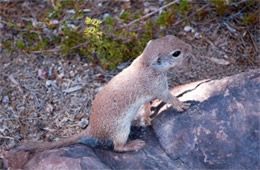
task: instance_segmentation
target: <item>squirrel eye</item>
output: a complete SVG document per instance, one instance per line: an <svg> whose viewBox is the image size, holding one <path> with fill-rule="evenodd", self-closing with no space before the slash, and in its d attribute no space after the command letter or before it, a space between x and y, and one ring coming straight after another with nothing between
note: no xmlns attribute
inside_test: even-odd
<svg viewBox="0 0 260 170"><path fill-rule="evenodd" d="M160 56L157 60L157 63L160 64L161 64L161 60Z"/></svg>
<svg viewBox="0 0 260 170"><path fill-rule="evenodd" d="M178 57L181 53L181 51L177 50L179 51L175 51L172 55L174 57Z"/></svg>

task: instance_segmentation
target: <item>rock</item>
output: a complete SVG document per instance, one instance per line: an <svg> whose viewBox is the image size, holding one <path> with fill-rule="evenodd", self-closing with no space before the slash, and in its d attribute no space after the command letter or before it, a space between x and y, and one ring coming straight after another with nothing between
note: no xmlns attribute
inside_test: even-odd
<svg viewBox="0 0 260 170"><path fill-rule="evenodd" d="M38 77L41 79L47 79L47 72L46 71L42 69L38 69Z"/></svg>
<svg viewBox="0 0 260 170"><path fill-rule="evenodd" d="M8 96L4 96L2 99L2 103L5 104L10 102L8 101L10 101Z"/></svg>
<svg viewBox="0 0 260 170"><path fill-rule="evenodd" d="M194 32L195 30L190 26L185 26L184 29L185 32Z"/></svg>
<svg viewBox="0 0 260 170"><path fill-rule="evenodd" d="M88 119L84 118L82 118L79 123L79 126L83 129L87 127L88 123Z"/></svg>
<svg viewBox="0 0 260 170"><path fill-rule="evenodd" d="M156 136L159 136L160 143L163 149L172 160L180 160L185 165L193 169L257 169L259 166L260 155L259 144L260 136L259 132L260 128L260 108L258 104L260 103L260 75L258 71L213 81L205 84L205 89L208 85L213 88L221 90L216 90L211 93L210 97L206 99L202 102L193 106L183 114L172 116L169 110L165 111L167 113L161 113L155 120L153 125ZM209 92L212 89L208 88Z"/></svg>
<svg viewBox="0 0 260 170"><path fill-rule="evenodd" d="M45 84L46 84L47 87L51 87L53 83L51 80L47 80Z"/></svg>
<svg viewBox="0 0 260 170"><path fill-rule="evenodd" d="M103 16L104 19L108 18L109 16L110 18L110 14L109 13L105 13Z"/></svg>
<svg viewBox="0 0 260 170"><path fill-rule="evenodd" d="M71 9L66 11L67 14L71 14L74 15L76 13L74 9Z"/></svg>
<svg viewBox="0 0 260 170"><path fill-rule="evenodd" d="M60 23L58 20L51 20L50 23L52 25L56 25Z"/></svg>
<svg viewBox="0 0 260 170"><path fill-rule="evenodd" d="M91 11L91 9L83 9L83 12L86 13L92 12Z"/></svg>
<svg viewBox="0 0 260 170"><path fill-rule="evenodd" d="M197 31L194 35L195 38L197 39L201 38L201 36Z"/></svg>
<svg viewBox="0 0 260 170"><path fill-rule="evenodd" d="M53 112L54 108L55 107L51 104L47 103L46 106L45 110L48 114L49 113Z"/></svg>
<svg viewBox="0 0 260 170"><path fill-rule="evenodd" d="M18 155L10 155L19 158L19 164L25 164L24 169L127 169L258 169L260 166L260 155L259 151L260 129L260 69L217 80L205 80L176 87L171 92L184 101L188 101L193 105L186 111L181 113L177 112L170 108L168 109L162 105L157 109L159 114L152 123L152 126L142 129L134 129L130 135L130 139L140 138L146 141L147 143L144 149L137 152L117 153L108 149L93 148L80 144L76 144L68 147L41 152L34 155L26 155L25 159L29 159L26 164ZM5 167L17 167L10 157L6 156L4 161ZM152 108L159 104L154 102ZM22 156L26 154L22 152Z"/></svg>
<svg viewBox="0 0 260 170"><path fill-rule="evenodd" d="M4 27L4 26L1 22L0 24L0 29L3 29ZM1 19L0 18L0 20L1 20Z"/></svg>

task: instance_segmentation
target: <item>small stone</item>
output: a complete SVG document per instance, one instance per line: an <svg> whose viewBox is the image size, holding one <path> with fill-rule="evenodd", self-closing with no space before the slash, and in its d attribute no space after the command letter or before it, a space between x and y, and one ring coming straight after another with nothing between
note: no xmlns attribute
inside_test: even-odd
<svg viewBox="0 0 260 170"><path fill-rule="evenodd" d="M59 80L60 79L64 78L64 73L60 73L58 76Z"/></svg>
<svg viewBox="0 0 260 170"><path fill-rule="evenodd" d="M184 29L185 32L192 32L193 28L190 26L185 26Z"/></svg>
<svg viewBox="0 0 260 170"><path fill-rule="evenodd" d="M75 10L71 9L72 10L67 10L66 13L69 14L75 14Z"/></svg>
<svg viewBox="0 0 260 170"><path fill-rule="evenodd" d="M57 20L52 20L51 19L50 24L54 25L59 24L59 21Z"/></svg>
<svg viewBox="0 0 260 170"><path fill-rule="evenodd" d="M149 13L150 9L149 8L145 8L144 10L144 14L145 14Z"/></svg>
<svg viewBox="0 0 260 170"><path fill-rule="evenodd" d="M91 12L91 10L89 9L83 9L83 12L86 13Z"/></svg>
<svg viewBox="0 0 260 170"><path fill-rule="evenodd" d="M87 127L88 123L88 119L84 118L83 117L79 123L79 126L84 129L85 128Z"/></svg>
<svg viewBox="0 0 260 170"><path fill-rule="evenodd" d="M199 33L197 31L194 36L197 40L198 39L201 37Z"/></svg>
<svg viewBox="0 0 260 170"><path fill-rule="evenodd" d="M46 82L46 86L49 87L53 86L52 85L52 81L51 80L47 80Z"/></svg>
<svg viewBox="0 0 260 170"><path fill-rule="evenodd" d="M67 27L73 29L75 29L77 27L73 24L67 24Z"/></svg>
<svg viewBox="0 0 260 170"><path fill-rule="evenodd" d="M71 77L74 77L76 74L72 69L69 73Z"/></svg>
<svg viewBox="0 0 260 170"><path fill-rule="evenodd" d="M49 67L48 74L48 79L51 79L53 77L54 69L53 67Z"/></svg>
<svg viewBox="0 0 260 170"><path fill-rule="evenodd" d="M109 17L111 15L109 13L105 13L103 17L105 19Z"/></svg>
<svg viewBox="0 0 260 170"><path fill-rule="evenodd" d="M0 24L0 28L1 30L4 26L1 22Z"/></svg>
<svg viewBox="0 0 260 170"><path fill-rule="evenodd" d="M150 3L148 2L144 2L144 6L146 7L150 6Z"/></svg>
<svg viewBox="0 0 260 170"><path fill-rule="evenodd" d="M47 72L45 70L41 69L39 69L38 72L38 77L41 79L47 79Z"/></svg>
<svg viewBox="0 0 260 170"><path fill-rule="evenodd" d="M50 113L53 112L54 108L53 105L49 104L47 104L46 107L46 112Z"/></svg>
<svg viewBox="0 0 260 170"><path fill-rule="evenodd" d="M3 105L4 104L9 103L9 97L8 96L4 96L2 100Z"/></svg>
<svg viewBox="0 0 260 170"><path fill-rule="evenodd" d="M47 34L51 34L51 30L45 27L43 28L43 32Z"/></svg>
<svg viewBox="0 0 260 170"><path fill-rule="evenodd" d="M224 53L224 58L227 59L229 58L226 53L225 55Z"/></svg>

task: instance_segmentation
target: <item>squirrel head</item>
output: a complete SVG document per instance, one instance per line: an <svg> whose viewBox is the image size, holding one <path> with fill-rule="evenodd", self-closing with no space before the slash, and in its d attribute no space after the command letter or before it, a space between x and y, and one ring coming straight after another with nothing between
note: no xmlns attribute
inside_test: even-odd
<svg viewBox="0 0 260 170"><path fill-rule="evenodd" d="M172 35L167 35L165 37L153 40L150 40L147 45L140 57L142 65L146 67L151 67L155 69L156 70L163 72L168 70L173 67L182 63L183 59L187 57L191 52L191 46L182 41L176 37Z"/></svg>

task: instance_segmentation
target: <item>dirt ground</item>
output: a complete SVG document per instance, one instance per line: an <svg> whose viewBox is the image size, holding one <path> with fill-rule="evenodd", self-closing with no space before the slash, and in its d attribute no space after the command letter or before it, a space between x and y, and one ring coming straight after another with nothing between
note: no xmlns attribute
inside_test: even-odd
<svg viewBox="0 0 260 170"><path fill-rule="evenodd" d="M91 104L94 97L98 90L124 67L127 63L115 70L105 70L98 66L86 62L86 60L80 56L60 57L56 54L48 55L40 54L28 54L17 51L9 53L7 49L1 48L0 61L0 149L14 147L26 141L50 141L57 140L62 137L70 136L78 132L87 127ZM259 48L260 41L259 32L259 24L251 26L237 26L232 18L233 14L221 19L210 17L199 23L190 21L190 29L186 24L181 22L166 30L167 34L173 34L193 46L193 56L188 63L175 70L169 72L169 83L171 87L181 84L207 78L219 78L225 76L231 75L251 69L259 68L260 61ZM7 23L5 17L1 17L0 23L1 29L1 42L11 37L16 37L19 32L5 29ZM104 11L101 13L92 14L97 16L108 12L116 14L121 12L119 11L114 12L110 5L103 4L99 11ZM157 7L161 5L156 1L147 1L148 5ZM136 8L145 1L131 4ZM13 5L12 10L20 6ZM34 9L39 9L36 3Z"/></svg>

